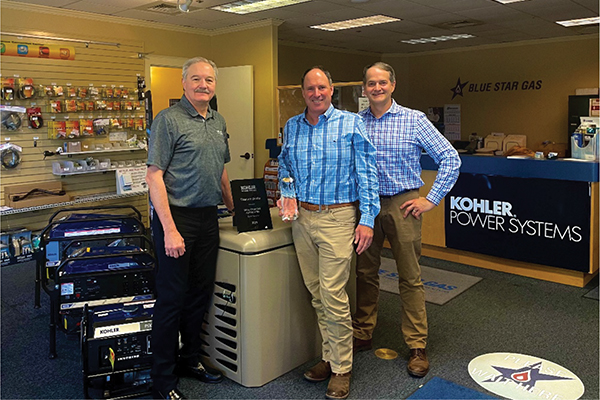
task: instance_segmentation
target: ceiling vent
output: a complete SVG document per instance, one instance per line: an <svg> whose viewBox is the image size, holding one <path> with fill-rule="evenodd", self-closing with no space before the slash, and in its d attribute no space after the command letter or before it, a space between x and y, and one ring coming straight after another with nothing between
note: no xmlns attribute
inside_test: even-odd
<svg viewBox="0 0 600 400"><path fill-rule="evenodd" d="M136 9L146 11L170 15L184 14L183 12L179 11L176 0L171 1L173 2L167 2L161 1L148 4L136 8ZM196 4L192 3L189 8L189 12L197 11L201 9L197 2ZM181 0L182 4L185 0Z"/></svg>
<svg viewBox="0 0 600 400"><path fill-rule="evenodd" d="M483 21L471 20L459 20L461 21L457 21L445 22L440 24L432 25L435 27L445 29L457 29L475 26L482 25L483 25Z"/></svg>

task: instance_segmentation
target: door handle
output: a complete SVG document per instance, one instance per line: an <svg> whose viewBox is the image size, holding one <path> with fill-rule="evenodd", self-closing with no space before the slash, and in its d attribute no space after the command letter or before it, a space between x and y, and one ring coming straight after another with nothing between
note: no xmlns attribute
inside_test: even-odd
<svg viewBox="0 0 600 400"><path fill-rule="evenodd" d="M251 158L251 155L247 152L244 154L239 156L242 158L245 158L247 160Z"/></svg>

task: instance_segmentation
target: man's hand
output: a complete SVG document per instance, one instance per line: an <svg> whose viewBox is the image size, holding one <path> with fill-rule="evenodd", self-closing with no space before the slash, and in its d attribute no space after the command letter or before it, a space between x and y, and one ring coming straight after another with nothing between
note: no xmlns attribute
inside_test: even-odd
<svg viewBox="0 0 600 400"><path fill-rule="evenodd" d="M185 242L183 238L177 230L169 232L165 232L164 240L165 242L165 251L167 256L170 257L177 258L181 256L185 253Z"/></svg>
<svg viewBox="0 0 600 400"><path fill-rule="evenodd" d="M371 244L373 240L373 229L369 227L362 225L358 225L355 231L355 238L354 243L357 245L356 250L357 254L363 253Z"/></svg>
<svg viewBox="0 0 600 400"><path fill-rule="evenodd" d="M279 215L284 222L292 222L298 218L298 206L297 202L295 198L288 198L283 196L277 201L277 205L279 209Z"/></svg>
<svg viewBox="0 0 600 400"><path fill-rule="evenodd" d="M419 197L419 198L407 201L400 206L401 210L405 210L403 217L407 218L409 214L418 220L420 219L420 215L424 213L429 211L435 207L435 204L423 197Z"/></svg>

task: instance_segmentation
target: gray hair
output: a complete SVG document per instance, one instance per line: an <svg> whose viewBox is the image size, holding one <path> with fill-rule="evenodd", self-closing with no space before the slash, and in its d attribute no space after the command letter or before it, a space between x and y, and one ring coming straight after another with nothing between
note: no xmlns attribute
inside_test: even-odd
<svg viewBox="0 0 600 400"><path fill-rule="evenodd" d="M208 64L213 68L215 75L215 79L217 79L218 74L218 70L216 64L211 60L209 60L203 57L196 57L186 61L183 66L182 73L182 78L185 79L187 78L188 72L189 67L197 63L204 63Z"/></svg>
<svg viewBox="0 0 600 400"><path fill-rule="evenodd" d="M366 75L369 68L375 67L383 70L388 72L390 76L390 81L391 83L395 83L396 79L395 72L393 68L389 64L382 62L376 62L374 63L369 65L364 68L363 73L363 84L366 85Z"/></svg>

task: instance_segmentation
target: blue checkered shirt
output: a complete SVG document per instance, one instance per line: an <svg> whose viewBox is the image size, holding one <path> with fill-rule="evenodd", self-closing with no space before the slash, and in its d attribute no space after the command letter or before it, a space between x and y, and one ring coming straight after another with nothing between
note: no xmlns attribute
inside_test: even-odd
<svg viewBox="0 0 600 400"><path fill-rule="evenodd" d="M363 118L371 140L377 149L377 159L380 195L390 196L406 190L417 189L424 185L421 175L422 169L419 161L424 149L438 165L438 172L433 185L426 198L437 206L441 200L450 190L458 178L461 161L458 153L447 140L433 125L422 112L403 107L392 100L392 106L378 120L371 112L370 107L359 113Z"/></svg>
<svg viewBox="0 0 600 400"><path fill-rule="evenodd" d="M359 224L372 227L380 209L376 163L375 157L376 149L368 138L363 121L357 114L339 110L330 105L328 110L320 116L317 124L313 126L307 120L304 113L290 118L284 127L284 141L279 158L279 180L285 177L292 177L294 181L296 198L302 202L325 205L353 202L358 199L361 216Z"/></svg>

